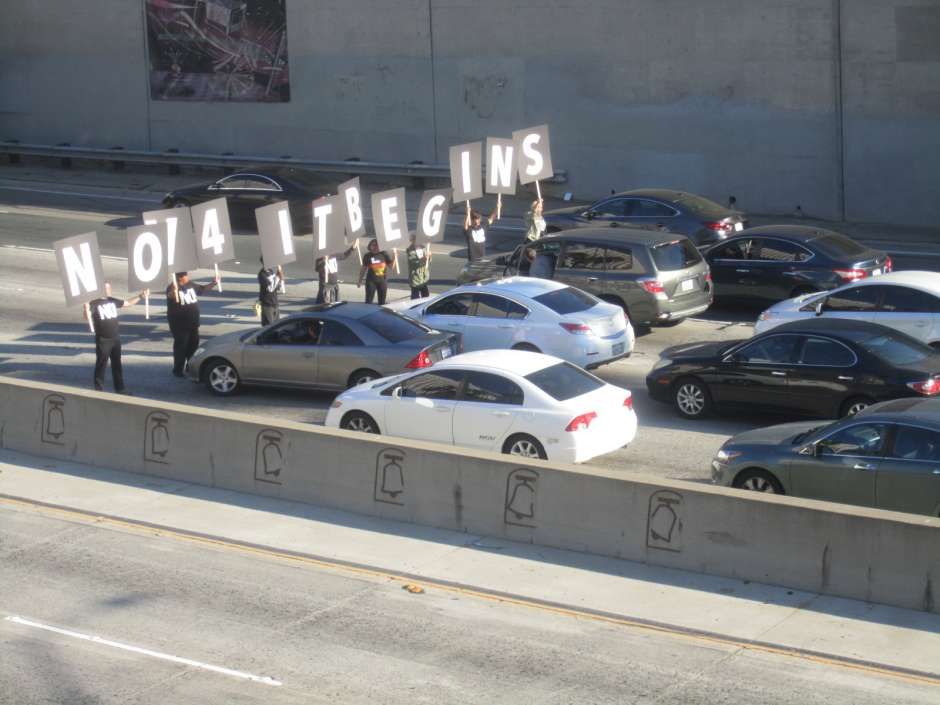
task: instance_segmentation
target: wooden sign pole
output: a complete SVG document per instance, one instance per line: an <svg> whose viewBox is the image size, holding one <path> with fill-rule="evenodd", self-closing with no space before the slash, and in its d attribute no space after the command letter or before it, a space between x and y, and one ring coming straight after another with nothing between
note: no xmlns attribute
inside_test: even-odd
<svg viewBox="0 0 940 705"><path fill-rule="evenodd" d="M221 278L219 274L218 263L214 264L215 276L217 280L218 289L221 294L223 290L222 287L222 282Z"/></svg>

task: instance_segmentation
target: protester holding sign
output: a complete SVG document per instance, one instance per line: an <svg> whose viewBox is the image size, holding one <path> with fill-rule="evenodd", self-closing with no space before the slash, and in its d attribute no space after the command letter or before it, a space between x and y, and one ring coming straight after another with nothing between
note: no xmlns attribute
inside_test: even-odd
<svg viewBox="0 0 940 705"><path fill-rule="evenodd" d="M174 338L173 351L173 376L183 377L185 365L195 352L199 345L199 333L200 317L198 295L218 285L217 277L205 285L191 282L187 272L176 272L176 292L172 284L166 288L167 302L167 315L169 326Z"/></svg>
<svg viewBox="0 0 940 705"><path fill-rule="evenodd" d="M430 278L429 273L429 265L431 258L430 246L416 245L416 234L412 234L410 238L410 244L406 251L408 260L409 280L411 291L411 300L429 296L428 282Z"/></svg>
<svg viewBox="0 0 940 705"><path fill-rule="evenodd" d="M389 266L393 266L397 261L397 251L394 258L389 256L386 251L380 251L377 239L372 239L368 245L368 252L363 258L363 263L359 276L357 286L361 286L364 278L366 279L366 286L365 303L372 303L377 296L379 305L385 305L387 294L387 271Z"/></svg>
<svg viewBox="0 0 940 705"><path fill-rule="evenodd" d="M261 311L261 325L266 326L279 319L279 295L284 289L283 270L281 266L273 267L265 267L263 256L261 260L262 267L258 273L259 291L259 300Z"/></svg>
<svg viewBox="0 0 940 705"><path fill-rule="evenodd" d="M137 304L150 291L144 290L138 295L128 300L124 300L113 297L110 282L104 282L105 297L92 300L85 306L84 315L86 319L90 318L94 329L96 350L96 361L94 371L94 388L99 391L103 390L105 372L110 359L114 392L125 393L122 364L122 352L119 332L118 309Z"/></svg>
<svg viewBox="0 0 940 705"><path fill-rule="evenodd" d="M482 260L485 256L487 233L486 226L492 224L496 219L496 212L495 210L486 218L487 224L483 224L481 215L478 211L468 209L464 223L464 234L467 241L468 253L468 261L473 262Z"/></svg>
<svg viewBox="0 0 940 705"><path fill-rule="evenodd" d="M316 304L331 303L339 302L338 261L347 259L356 248L354 243L342 253L317 258L315 266L318 276L318 291Z"/></svg>
<svg viewBox="0 0 940 705"><path fill-rule="evenodd" d="M532 242L541 238L545 234L546 224L543 215L543 203L542 199L538 199L532 202L531 208L526 214L524 220L526 227L526 242Z"/></svg>

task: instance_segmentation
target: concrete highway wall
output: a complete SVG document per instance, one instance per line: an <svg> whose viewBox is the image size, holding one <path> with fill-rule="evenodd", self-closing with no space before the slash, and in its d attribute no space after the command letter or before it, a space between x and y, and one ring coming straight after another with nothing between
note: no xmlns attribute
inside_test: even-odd
<svg viewBox="0 0 940 705"><path fill-rule="evenodd" d="M264 418L203 410L0 377L0 448L347 510L387 518L783 586L940 613L940 520L784 497L763 497L694 483L625 479L614 472L518 459L387 437L358 435L291 422L268 423Z"/></svg>
<svg viewBox="0 0 940 705"><path fill-rule="evenodd" d="M806 214L828 218L932 226L940 220L940 199L934 197L940 158L940 3L935 0L638 0L515 3L508 0L286 1L291 102L262 104L190 103L149 99L149 64L142 0L100 0L92 4L55 1L9 4L0 27L0 139L41 142L298 156L313 158L445 162L448 146L543 122L551 125L555 164L570 171L569 189L584 199L640 186L668 186L699 192L722 201L735 194L741 208L761 213L792 213L798 203Z"/></svg>

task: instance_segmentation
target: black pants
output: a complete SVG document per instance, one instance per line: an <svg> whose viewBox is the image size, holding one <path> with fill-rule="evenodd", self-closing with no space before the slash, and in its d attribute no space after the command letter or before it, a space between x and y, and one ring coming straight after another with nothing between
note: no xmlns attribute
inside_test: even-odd
<svg viewBox="0 0 940 705"><path fill-rule="evenodd" d="M372 303L377 294L379 306L386 304L387 290L387 282L384 278L372 280L367 278L366 283L366 290L365 303Z"/></svg>
<svg viewBox="0 0 940 705"><path fill-rule="evenodd" d="M261 303L261 325L266 326L278 320L279 316L279 307L277 303L272 305Z"/></svg>
<svg viewBox="0 0 940 705"><path fill-rule="evenodd" d="M186 363L193 355L199 345L199 326L192 328L170 328L174 338L173 349L173 356L174 360L173 371L175 375L182 375Z"/></svg>
<svg viewBox="0 0 940 705"><path fill-rule="evenodd" d="M94 388L99 391L103 389L105 372L110 358L114 391L119 392L124 391L124 386L121 353L121 343L119 338L110 338L96 337L96 362L94 372Z"/></svg>
<svg viewBox="0 0 940 705"><path fill-rule="evenodd" d="M411 300L427 297L429 296L429 289L427 284L415 287L416 286L411 286Z"/></svg>

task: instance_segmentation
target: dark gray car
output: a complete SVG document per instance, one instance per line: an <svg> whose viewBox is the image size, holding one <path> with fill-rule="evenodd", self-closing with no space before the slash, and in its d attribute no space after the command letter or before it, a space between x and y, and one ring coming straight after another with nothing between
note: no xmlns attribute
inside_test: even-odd
<svg viewBox="0 0 940 705"><path fill-rule="evenodd" d="M548 235L533 243L518 246L513 252L493 259L467 263L458 276L458 283L464 284L489 278L497 278L519 274L553 279L590 293L605 301L623 306L634 326L661 322L676 322L706 310L712 304L713 292L708 265L688 238L669 233L628 228L596 229L571 230Z"/></svg>
<svg viewBox="0 0 940 705"><path fill-rule="evenodd" d="M890 401L871 406L850 417L834 423L817 421L785 424L743 433L731 438L722 446L712 464L712 478L715 483L749 490L791 495L940 517L940 399L913 399Z"/></svg>
<svg viewBox="0 0 940 705"><path fill-rule="evenodd" d="M213 393L224 396L235 393L241 385L254 385L342 390L378 378L425 367L462 351L460 334L438 332L413 319L371 304L340 303L314 306L301 313L290 315L264 328L243 333L233 333L212 338L196 351L187 368L187 375L192 380L205 383Z"/></svg>
<svg viewBox="0 0 940 705"><path fill-rule="evenodd" d="M545 213L546 229L548 233L579 227L617 226L638 227L682 234L690 238L697 247L704 248L730 236L746 227L747 221L743 213L730 209L703 197L686 192L664 189L640 189L614 194L599 200L588 207L580 206L552 210Z"/></svg>

